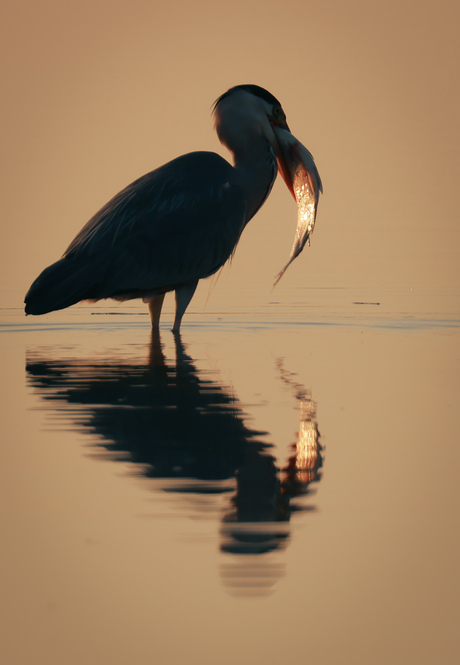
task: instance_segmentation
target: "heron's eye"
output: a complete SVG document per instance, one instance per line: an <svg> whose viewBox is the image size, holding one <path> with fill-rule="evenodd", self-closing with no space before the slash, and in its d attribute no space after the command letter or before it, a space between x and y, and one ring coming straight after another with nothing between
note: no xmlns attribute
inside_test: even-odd
<svg viewBox="0 0 460 665"><path fill-rule="evenodd" d="M285 120L285 115L281 107L279 106L274 106L273 109L272 114L273 112L273 117L277 120Z"/></svg>

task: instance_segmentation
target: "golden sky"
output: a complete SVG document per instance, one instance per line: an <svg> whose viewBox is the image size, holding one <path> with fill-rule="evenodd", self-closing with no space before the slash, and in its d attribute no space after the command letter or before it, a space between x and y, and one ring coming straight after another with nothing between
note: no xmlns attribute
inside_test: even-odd
<svg viewBox="0 0 460 665"><path fill-rule="evenodd" d="M210 112L214 99L232 85L251 82L265 87L281 100L293 133L313 152L325 187L311 244L283 277L285 285L333 286L450 287L457 284L459 234L457 192L459 176L458 4L451 1L387 0L383 2L356 0L278 3L246 0L164 3L141 0L17 1L5 2L1 42L3 155L1 214L3 237L1 254L2 306L19 306L30 283L44 267L58 258L87 219L119 190L140 175L185 152L206 149L226 155L213 130ZM288 258L296 223L296 207L280 178L269 200L244 232L232 269L221 276L225 284L267 286Z"/></svg>

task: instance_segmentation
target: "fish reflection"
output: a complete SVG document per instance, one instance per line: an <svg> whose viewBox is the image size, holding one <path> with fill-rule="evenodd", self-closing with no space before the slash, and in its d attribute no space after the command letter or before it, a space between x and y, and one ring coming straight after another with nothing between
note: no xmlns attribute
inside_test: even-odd
<svg viewBox="0 0 460 665"><path fill-rule="evenodd" d="M285 540L288 534L283 524L289 521L292 511L312 509L311 505L302 507L293 505L293 498L307 494L309 484L320 479L320 469L322 465L322 447L319 441L320 436L315 418L316 410L310 395L306 394L299 399L300 424L297 440L292 446L292 454L279 475L273 456L263 455L256 445L251 446L246 453L244 460L236 472L236 491L232 501L232 508L224 517L223 539L222 550L237 553L262 553L278 548ZM262 528L260 524L269 524L269 528Z"/></svg>
<svg viewBox="0 0 460 665"><path fill-rule="evenodd" d="M290 516L294 511L303 509L295 499L307 493L310 483L319 480L322 457L315 407L310 395L278 361L279 376L298 401L300 423L298 435L286 465L280 471L267 443L261 439L266 433L250 429L245 423L246 415L229 387L223 385L215 371L198 370L178 336L175 337L175 362L166 359L159 335L153 333L146 361L140 361L137 354L132 360L101 356L89 359L52 359L37 351L27 353L27 373L30 384L52 409L54 417L96 437L95 446L102 456L135 464L139 474L159 481L161 490L188 498L187 504L192 513L205 509L204 502L193 500L198 496L230 493L218 515L221 525L221 553L239 556L237 566L225 562L220 570L224 584L234 589L266 590L283 574L282 567L250 555L262 555L282 549L288 540Z"/></svg>
<svg viewBox="0 0 460 665"><path fill-rule="evenodd" d="M316 406L309 391L294 380L295 374L286 372L281 359L277 363L281 380L291 388L298 403L300 423L296 441L291 444L291 455L279 474L273 457L258 454L255 446L251 447L236 475L237 488L231 502L232 506L223 519L221 550L236 554L265 554L280 548L286 543L289 535L288 524L293 511L314 510L314 506L295 504L295 498L309 493L309 485L320 480L323 461L322 448L316 417ZM256 566L247 562L244 566L227 565L222 571L224 580L239 592L247 592L248 586L256 593L260 586L265 589L270 580L274 583L283 572L279 565L267 562L262 579Z"/></svg>

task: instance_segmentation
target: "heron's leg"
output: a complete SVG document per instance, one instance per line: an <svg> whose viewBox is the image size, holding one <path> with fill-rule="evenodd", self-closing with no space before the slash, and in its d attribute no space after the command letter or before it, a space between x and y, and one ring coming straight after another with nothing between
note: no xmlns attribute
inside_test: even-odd
<svg viewBox="0 0 460 665"><path fill-rule="evenodd" d="M185 284L175 290L176 304L175 317L172 332L179 333L182 318L195 292L199 280Z"/></svg>
<svg viewBox="0 0 460 665"><path fill-rule="evenodd" d="M164 300L165 294L160 294L148 302L148 306L150 318L152 329L158 329L162 306Z"/></svg>

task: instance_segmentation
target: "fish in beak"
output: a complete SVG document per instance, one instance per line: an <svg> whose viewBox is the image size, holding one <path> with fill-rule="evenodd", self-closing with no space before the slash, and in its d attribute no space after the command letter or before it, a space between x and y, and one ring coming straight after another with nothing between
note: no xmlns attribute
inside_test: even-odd
<svg viewBox="0 0 460 665"><path fill-rule="evenodd" d="M323 190L321 180L312 155L287 129L280 127L273 127L280 149L277 156L279 170L286 184L296 201L298 209L298 216L295 236L289 260L277 276L273 286L278 283L288 267L302 251L306 243L310 241L310 237L314 229L319 197Z"/></svg>

